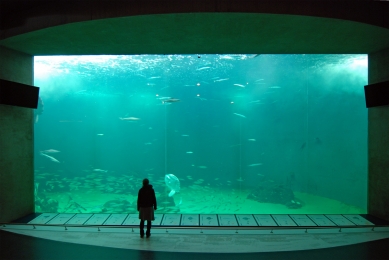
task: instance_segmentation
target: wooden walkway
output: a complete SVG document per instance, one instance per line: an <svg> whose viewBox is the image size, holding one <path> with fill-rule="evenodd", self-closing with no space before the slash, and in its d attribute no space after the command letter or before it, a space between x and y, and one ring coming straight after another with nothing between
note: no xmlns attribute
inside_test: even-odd
<svg viewBox="0 0 389 260"><path fill-rule="evenodd" d="M376 225L359 214L307 214L309 215L299 214L284 215L278 214L155 214L155 221L153 221L153 226L170 227L346 227L373 226ZM138 214L91 214L55 213L43 213L25 224L37 225L92 226L139 226Z"/></svg>

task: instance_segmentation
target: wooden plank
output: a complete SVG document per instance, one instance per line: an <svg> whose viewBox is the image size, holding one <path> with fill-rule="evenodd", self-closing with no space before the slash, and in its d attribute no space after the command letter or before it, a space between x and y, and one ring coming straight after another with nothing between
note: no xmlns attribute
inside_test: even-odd
<svg viewBox="0 0 389 260"><path fill-rule="evenodd" d="M94 214L91 218L86 221L84 225L102 225L108 218L111 214Z"/></svg>
<svg viewBox="0 0 389 260"><path fill-rule="evenodd" d="M330 214L332 215L324 215L337 225L340 226L355 226L355 224L350 221L346 218L339 214L333 214L335 215Z"/></svg>
<svg viewBox="0 0 389 260"><path fill-rule="evenodd" d="M164 216L164 214L154 214L155 219L152 223L152 225L161 225L162 220Z"/></svg>
<svg viewBox="0 0 389 260"><path fill-rule="evenodd" d="M216 214L200 214L200 226L219 226L218 219Z"/></svg>
<svg viewBox="0 0 389 260"><path fill-rule="evenodd" d="M352 222L357 225L374 225L374 224L363 217L359 215L355 214L352 214L348 215L342 215L346 218Z"/></svg>
<svg viewBox="0 0 389 260"><path fill-rule="evenodd" d="M127 218L128 214L111 214L107 220L105 221L103 225L122 225L122 224L126 218Z"/></svg>
<svg viewBox="0 0 389 260"><path fill-rule="evenodd" d="M61 225L65 224L67 222L73 217L76 215L72 213L62 213L60 214L59 214L48 222L45 224Z"/></svg>
<svg viewBox="0 0 389 260"><path fill-rule="evenodd" d="M308 215L307 215L316 225L321 226L335 226L337 225L330 220L324 215L320 214L310 214Z"/></svg>
<svg viewBox="0 0 389 260"><path fill-rule="evenodd" d="M234 214L220 214L219 216L218 214L219 225L222 226L238 226L238 224Z"/></svg>
<svg viewBox="0 0 389 260"><path fill-rule="evenodd" d="M294 215L289 215L295 223L299 226L317 226L308 216L300 214L295 214L297 215L292 214Z"/></svg>
<svg viewBox="0 0 389 260"><path fill-rule="evenodd" d="M280 226L297 226L297 224L287 215L282 215L278 214L276 215L272 215L272 216L276 223Z"/></svg>
<svg viewBox="0 0 389 260"><path fill-rule="evenodd" d="M179 226L180 224L181 218L181 214L165 214L161 224L161 226Z"/></svg>
<svg viewBox="0 0 389 260"><path fill-rule="evenodd" d="M136 226L140 225L140 223L139 214L128 214L128 216L122 224L123 225L129 225ZM158 226L161 224L161 220L162 220L164 214L154 214L154 215L155 220L151 222L153 226Z"/></svg>
<svg viewBox="0 0 389 260"><path fill-rule="evenodd" d="M272 215L264 214L255 214L254 217L259 226L278 226L277 224L271 216Z"/></svg>
<svg viewBox="0 0 389 260"><path fill-rule="evenodd" d="M59 214L57 213L42 213L42 214L38 216L32 220L27 223L29 224L45 224Z"/></svg>
<svg viewBox="0 0 389 260"><path fill-rule="evenodd" d="M235 214L239 226L258 226L258 225L253 216L254 215L248 214L237 214L236 216Z"/></svg>
<svg viewBox="0 0 389 260"><path fill-rule="evenodd" d="M197 214L183 214L181 220L181 226L199 226L199 215Z"/></svg>
<svg viewBox="0 0 389 260"><path fill-rule="evenodd" d="M126 218L122 224L123 225L139 225L140 223L139 214L128 214L127 218Z"/></svg>
<svg viewBox="0 0 389 260"><path fill-rule="evenodd" d="M94 214L89 213L87 214L77 214L71 219L65 224L67 225L82 225Z"/></svg>

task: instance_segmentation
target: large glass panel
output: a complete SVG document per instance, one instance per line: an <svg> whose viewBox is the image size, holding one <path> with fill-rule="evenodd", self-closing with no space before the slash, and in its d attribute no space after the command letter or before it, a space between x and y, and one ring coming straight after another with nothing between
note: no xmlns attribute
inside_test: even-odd
<svg viewBox="0 0 389 260"><path fill-rule="evenodd" d="M128 56L36 56L34 63L35 85L40 87L40 105L35 112L35 186L36 212L99 213L135 213L137 194L143 178L148 178L156 191L159 213L179 212L184 213L367 213L367 112L364 99L363 87L367 82L367 55L132 55ZM166 183L166 175L173 179L173 183Z"/></svg>

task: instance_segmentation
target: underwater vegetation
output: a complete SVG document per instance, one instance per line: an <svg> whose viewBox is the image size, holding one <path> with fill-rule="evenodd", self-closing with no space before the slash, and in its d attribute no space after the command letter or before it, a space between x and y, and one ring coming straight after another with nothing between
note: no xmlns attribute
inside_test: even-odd
<svg viewBox="0 0 389 260"><path fill-rule="evenodd" d="M261 202L268 202L273 203L282 204L286 206L291 209L302 208L304 203L299 199L295 198L293 191L284 184L277 184L273 181L269 180L262 183L248 195L248 199L252 199Z"/></svg>

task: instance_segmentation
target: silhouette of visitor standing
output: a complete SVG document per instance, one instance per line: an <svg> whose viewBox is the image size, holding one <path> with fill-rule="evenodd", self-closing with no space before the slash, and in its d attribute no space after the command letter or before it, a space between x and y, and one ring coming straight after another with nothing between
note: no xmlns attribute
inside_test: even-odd
<svg viewBox="0 0 389 260"><path fill-rule="evenodd" d="M138 194L137 205L137 210L139 211L140 227L140 237L143 238L144 236L144 222L147 221L146 239L150 237L151 221L155 220L154 215L154 210L157 210L157 205L155 193L153 187L149 183L149 181L146 177L143 181L143 187L139 190Z"/></svg>

